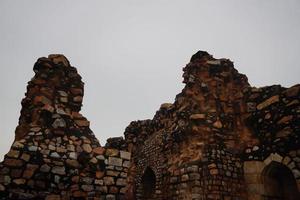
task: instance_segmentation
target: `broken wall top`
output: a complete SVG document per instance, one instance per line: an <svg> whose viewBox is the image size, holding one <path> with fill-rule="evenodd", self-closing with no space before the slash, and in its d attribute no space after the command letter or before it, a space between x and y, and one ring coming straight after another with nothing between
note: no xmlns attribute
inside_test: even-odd
<svg viewBox="0 0 300 200"><path fill-rule="evenodd" d="M81 80L81 76L77 72L76 68L70 66L69 62L63 55L51 55L47 58L41 58L35 63L34 68L35 75L28 84L27 89L26 96L22 101L22 106L21 115L19 119L19 124L16 130L16 139L22 139L29 131L33 127L39 127L45 129L49 134L56 135L64 135L65 129L69 129L67 132L75 135L88 137L98 144L98 142L89 128L89 121L80 114L79 112L81 108L82 104L84 89L84 84Z"/></svg>
<svg viewBox="0 0 300 200"><path fill-rule="evenodd" d="M130 161L130 153L116 149L106 149L100 146L98 141L89 127L89 121L80 114L84 90L84 84L81 80L81 76L77 72L76 68L70 66L69 61L62 55L51 55L47 58L41 58L35 63L34 68L35 75L28 84L25 97L22 101L22 107L21 114L15 134L15 140L11 147L10 151L5 155L4 160L0 165L0 199L43 199L47 198L64 199L72 197L77 198L86 198L93 191L93 196L107 195L114 196L123 194L126 181L124 174L129 166ZM103 192L103 187L110 191ZM106 172L109 167L109 173Z"/></svg>
<svg viewBox="0 0 300 200"><path fill-rule="evenodd" d="M139 152L136 148L140 147L147 138L154 134L162 134L165 140L161 142L161 146L171 149L177 149L182 156L183 146L177 147L186 143L191 152L195 152L196 149L215 148L224 149L234 153L243 154L245 149L256 148L261 145L260 151L266 151L265 142L261 138L267 133L273 137L279 131L281 131L281 135L287 132L286 136L293 132L294 137L284 139L285 145L290 143L291 140L295 147L300 142L294 138L295 136L299 135L299 105L299 84L289 89L278 86L265 87L258 89L250 86L246 76L238 72L234 67L232 62L227 59L215 59L206 52L200 51L191 57L190 62L183 69L183 82L186 84L181 93L177 95L174 103L163 103L152 120L136 121L132 122L126 129L125 133L126 141L130 150ZM265 120L261 115L265 115L269 113ZM277 122L281 120L285 122L281 122L279 127ZM270 147L272 144L273 140L268 142ZM281 130L285 128L284 124L288 126L285 130ZM273 129L267 127L271 125ZM288 120L289 125L285 124ZM187 160L191 160L190 156ZM293 106L292 109L288 106Z"/></svg>

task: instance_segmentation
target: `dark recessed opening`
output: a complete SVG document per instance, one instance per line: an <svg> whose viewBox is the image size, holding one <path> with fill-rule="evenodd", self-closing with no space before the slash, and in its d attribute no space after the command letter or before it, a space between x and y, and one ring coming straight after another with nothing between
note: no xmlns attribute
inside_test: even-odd
<svg viewBox="0 0 300 200"><path fill-rule="evenodd" d="M148 199L153 198L155 192L156 178L154 173L152 169L148 167L147 168L144 173L142 177L142 191L143 199Z"/></svg>
<svg viewBox="0 0 300 200"><path fill-rule="evenodd" d="M271 162L264 170L262 175L264 183L264 189L265 193L263 194L264 200L299 200L300 196L298 190L296 181L292 173L289 168L282 164L277 162Z"/></svg>

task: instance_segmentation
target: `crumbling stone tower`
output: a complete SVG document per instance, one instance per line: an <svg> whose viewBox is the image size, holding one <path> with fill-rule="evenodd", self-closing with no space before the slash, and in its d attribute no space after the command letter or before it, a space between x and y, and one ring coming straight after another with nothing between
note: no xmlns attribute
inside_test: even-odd
<svg viewBox="0 0 300 200"><path fill-rule="evenodd" d="M76 69L70 65L68 60L63 55L51 55L47 58L41 58L35 63L34 68L35 75L28 84L25 98L22 101L22 108L19 123L16 129L15 140L9 152L5 155L5 159L0 165L0 199L45 199L49 200L66 199L74 199L101 198L112 199L121 198L125 192L126 178L126 172L129 165L130 153L109 148L108 149L102 148L89 127L89 121L80 114L84 90L82 89L84 85Z"/></svg>
<svg viewBox="0 0 300 200"><path fill-rule="evenodd" d="M233 67L233 63L227 59L215 59L206 52L198 51L191 59L190 63L184 68L183 81L186 85L173 104L163 104L152 120L132 122L125 131L125 139L133 156L132 165L129 172L133 178L137 199L219 199L253 199L300 199L299 193L300 185L300 173L299 114L299 84L288 89L278 85L261 88L255 88L250 86L245 75L241 74Z"/></svg>

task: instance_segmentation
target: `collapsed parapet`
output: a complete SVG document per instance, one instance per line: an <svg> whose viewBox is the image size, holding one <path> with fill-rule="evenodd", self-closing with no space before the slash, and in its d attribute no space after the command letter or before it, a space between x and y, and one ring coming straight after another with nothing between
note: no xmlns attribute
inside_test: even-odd
<svg viewBox="0 0 300 200"><path fill-rule="evenodd" d="M105 148L101 147L98 141L89 127L89 121L80 114L84 90L84 85L76 69L70 65L68 60L63 55L51 55L47 58L41 58L35 63L34 68L35 75L28 84L25 98L22 101L22 107L21 114L15 134L15 140L10 150L5 156L4 160L0 165L0 199L66 199L94 197L111 198L121 197L125 192L126 178L126 174L130 161L130 153L111 148Z"/></svg>
<svg viewBox="0 0 300 200"><path fill-rule="evenodd" d="M243 140L238 136L249 132L240 116L245 112L242 91L249 86L246 76L238 73L234 68L232 62L227 59L216 59L205 52L197 52L192 58L190 63L184 68L183 81L186 85L181 93L177 95L174 104L163 104L152 120L136 122L131 124L126 130L125 134L128 145L133 154L133 168L136 173L135 177L138 199L145 199L143 184L143 175L147 168L151 168L157 179L157 190L154 194L156 199L186 199L199 198L206 199L209 195L218 194L226 195L242 199L243 191L242 172L241 163L238 154L251 138L246 136ZM230 175L224 179L225 173L217 168L217 164L226 165L229 160L233 163L240 163L231 167ZM214 182L225 180L223 189L214 186ZM183 184L190 187L181 188Z"/></svg>
<svg viewBox="0 0 300 200"><path fill-rule="evenodd" d="M270 195L259 180L262 175L251 174L259 165L262 172L264 167L276 158L279 163L287 165L300 188L299 138L300 134L299 128L299 105L300 94L298 85L288 89L277 86L268 87L257 89L250 86L245 75L239 73L234 67L232 62L227 59L215 59L206 52L198 51L184 69L183 81L186 85L181 93L177 95L174 103L163 103L152 120L139 121L133 122L128 126L125 132L125 139L133 157L129 175L130 174L138 199L258 199L265 195ZM149 184L145 178L150 170L155 180L152 184L154 189L144 186ZM255 191L255 195L252 195L249 191ZM254 175L258 178L253 180ZM256 163L267 163L266 165Z"/></svg>

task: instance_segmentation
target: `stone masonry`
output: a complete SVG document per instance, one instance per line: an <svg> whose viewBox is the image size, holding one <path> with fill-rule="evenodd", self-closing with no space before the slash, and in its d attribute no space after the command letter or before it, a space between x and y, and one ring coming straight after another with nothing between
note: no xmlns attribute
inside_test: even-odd
<svg viewBox="0 0 300 200"><path fill-rule="evenodd" d="M251 87L245 75L241 74L233 67L233 63L227 59L215 59L206 52L200 51L193 55L189 64L184 68L183 81L186 85L180 94L176 96L175 103L163 103L152 120L148 120L132 122L125 130L125 140L132 155L132 164L129 170L129 180L133 180L134 191L137 199L190 199L213 200L234 200L247 199L251 200L274 199L288 199L293 200L300 199L299 193L300 187L300 146L299 142L300 130L300 84L287 89L278 85L260 88ZM154 174L148 175L148 179L155 179L151 182L144 177L150 168ZM147 191L152 191L152 195Z"/></svg>
<svg viewBox="0 0 300 200"><path fill-rule="evenodd" d="M128 167L130 166L130 153L117 149L101 147L98 141L92 132L89 127L89 121L80 114L83 96L83 83L80 76L75 68L70 65L68 60L63 55L51 55L47 58L41 58L35 63L34 68L35 75L32 80L28 83L26 96L22 101L22 108L19 123L16 129L15 140L9 152L5 155L5 159L0 165L0 199L45 199L49 200L66 199L86 199L87 197L111 199L121 198L125 191L126 180Z"/></svg>
<svg viewBox="0 0 300 200"><path fill-rule="evenodd" d="M36 199L59 200L77 199L144 200L150 199L165 200L171 199L202 200L273 200L277 199L294 200L300 199L300 84L286 89L278 85L259 88L250 86L246 76L239 73L229 59L215 59L205 51L198 51L184 68L183 81L185 85L181 93L176 96L174 103L164 103L151 120L132 121L126 129L123 137L110 138L102 148L89 127L89 121L80 114L83 96L83 83L80 76L63 55L51 55L47 58L40 58L34 66L35 76L28 84L26 96L22 101L21 115L15 134L15 140L0 166L0 199Z"/></svg>

